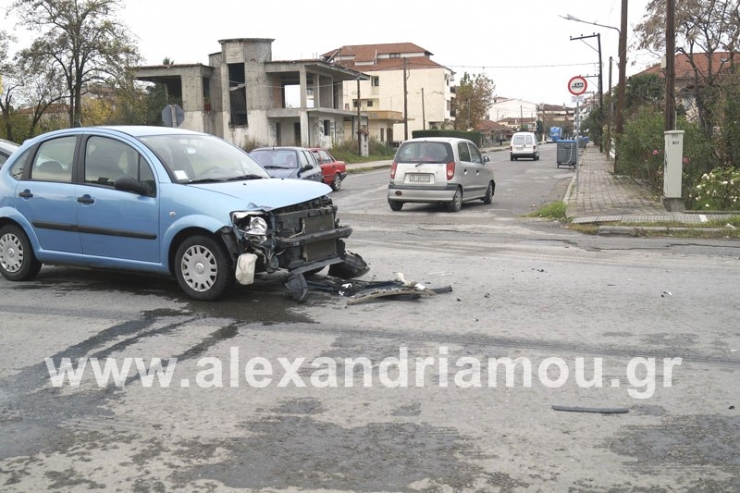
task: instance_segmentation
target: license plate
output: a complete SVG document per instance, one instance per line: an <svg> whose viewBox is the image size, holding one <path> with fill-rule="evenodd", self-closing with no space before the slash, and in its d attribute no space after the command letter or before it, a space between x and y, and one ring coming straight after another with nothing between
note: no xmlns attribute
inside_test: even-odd
<svg viewBox="0 0 740 493"><path fill-rule="evenodd" d="M429 183L431 180L431 176L428 174L411 174L413 175L409 175L409 182L422 183Z"/></svg>
<svg viewBox="0 0 740 493"><path fill-rule="evenodd" d="M518 150L523 150L524 147L522 146L516 146L515 149Z"/></svg>

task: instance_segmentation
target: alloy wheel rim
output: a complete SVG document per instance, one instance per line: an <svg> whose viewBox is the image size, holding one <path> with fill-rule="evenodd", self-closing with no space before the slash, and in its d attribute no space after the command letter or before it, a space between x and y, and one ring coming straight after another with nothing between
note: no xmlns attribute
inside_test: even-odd
<svg viewBox="0 0 740 493"><path fill-rule="evenodd" d="M205 292L211 289L214 285L216 281L218 270L215 257L209 249L201 245L195 245L188 248L183 255L181 263L181 270L183 278L187 285L196 292Z"/></svg>

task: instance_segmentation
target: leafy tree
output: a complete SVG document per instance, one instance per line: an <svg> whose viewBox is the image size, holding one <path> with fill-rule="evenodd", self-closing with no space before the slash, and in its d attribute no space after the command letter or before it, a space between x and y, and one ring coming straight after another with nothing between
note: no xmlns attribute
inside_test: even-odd
<svg viewBox="0 0 740 493"><path fill-rule="evenodd" d="M665 83L655 74L643 74L630 77L627 82L625 94L625 111L630 112L644 105L650 105L655 108L663 108L665 97Z"/></svg>
<svg viewBox="0 0 740 493"><path fill-rule="evenodd" d="M712 135L717 121L717 106L721 96L719 89L720 74L735 62L732 56L717 62L713 58L713 53L725 51L735 53L740 33L740 0L682 0L677 3L675 24L676 46L677 52L685 54L692 69L693 80L689 89L694 99L701 128L707 136ZM638 37L638 48L646 49L660 53L665 52L665 0L651 0L647 6L645 15L641 23L636 26L635 32ZM705 69L698 60L709 62Z"/></svg>
<svg viewBox="0 0 740 493"><path fill-rule="evenodd" d="M15 0L12 6L22 25L39 34L29 47L20 52L20 58L26 66L44 67L59 74L64 95L68 102L68 122L70 126L82 124L82 101L90 86L104 82L113 86L125 84L126 67L136 65L139 59L138 51L130 37L126 28L116 20L115 15L123 4L123 0Z"/></svg>
<svg viewBox="0 0 740 493"><path fill-rule="evenodd" d="M483 74L479 74L474 77L465 72L461 80L456 89L456 96L453 100L452 105L455 115L455 130L466 130L470 128L474 128L485 119L493 101L495 86L494 82Z"/></svg>

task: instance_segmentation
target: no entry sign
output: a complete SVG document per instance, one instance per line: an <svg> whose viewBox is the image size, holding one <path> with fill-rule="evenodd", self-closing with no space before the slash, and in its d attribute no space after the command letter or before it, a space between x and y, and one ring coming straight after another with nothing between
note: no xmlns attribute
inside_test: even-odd
<svg viewBox="0 0 740 493"><path fill-rule="evenodd" d="M575 76L570 79L568 83L568 89L570 93L576 96L579 96L585 93L587 89L587 82L585 78L581 76Z"/></svg>

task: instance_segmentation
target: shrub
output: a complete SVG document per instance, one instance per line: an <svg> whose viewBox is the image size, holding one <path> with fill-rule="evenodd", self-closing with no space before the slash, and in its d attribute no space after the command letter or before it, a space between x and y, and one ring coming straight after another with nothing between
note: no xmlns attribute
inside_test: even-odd
<svg viewBox="0 0 740 493"><path fill-rule="evenodd" d="M740 210L740 170L730 167L725 167L716 169L703 175L694 189L689 192L692 197L696 209L705 210Z"/></svg>

